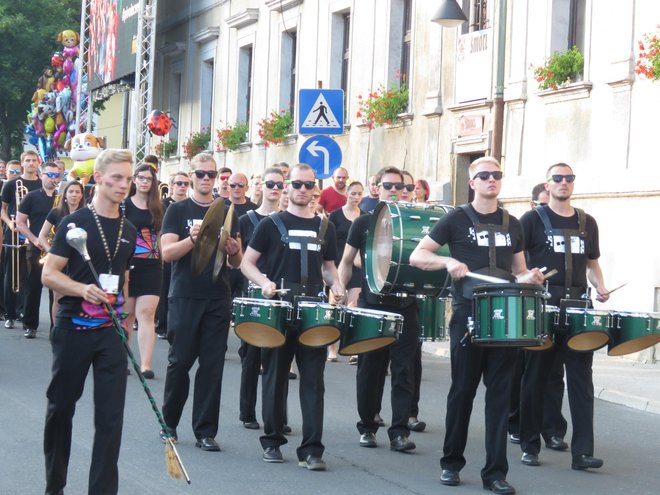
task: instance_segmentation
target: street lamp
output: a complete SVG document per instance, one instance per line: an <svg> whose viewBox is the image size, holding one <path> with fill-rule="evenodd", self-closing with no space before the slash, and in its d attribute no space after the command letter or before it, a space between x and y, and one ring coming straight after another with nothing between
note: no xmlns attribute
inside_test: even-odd
<svg viewBox="0 0 660 495"><path fill-rule="evenodd" d="M431 20L445 27L456 27L468 20L461 8L457 3L456 0L442 0L437 11Z"/></svg>

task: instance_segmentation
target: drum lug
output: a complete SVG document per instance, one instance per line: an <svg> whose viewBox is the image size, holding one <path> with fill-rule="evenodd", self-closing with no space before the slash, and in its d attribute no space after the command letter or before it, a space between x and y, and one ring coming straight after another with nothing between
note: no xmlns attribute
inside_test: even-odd
<svg viewBox="0 0 660 495"><path fill-rule="evenodd" d="M472 316L470 316L468 317L467 328L470 335L470 336L474 336L475 324L474 320L473 320Z"/></svg>
<svg viewBox="0 0 660 495"><path fill-rule="evenodd" d="M409 220L412 220L417 221L421 220L421 216L417 215L411 215L410 217L409 215Z"/></svg>

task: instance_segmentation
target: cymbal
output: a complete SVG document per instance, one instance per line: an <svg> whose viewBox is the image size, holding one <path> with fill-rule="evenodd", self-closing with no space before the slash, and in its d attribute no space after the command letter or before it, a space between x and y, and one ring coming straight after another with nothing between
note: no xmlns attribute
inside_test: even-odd
<svg viewBox="0 0 660 495"><path fill-rule="evenodd" d="M205 215L194 247L192 253L192 270L193 274L198 275L203 271L217 247L220 231L225 218L225 209L224 198L220 197L212 203Z"/></svg>
<svg viewBox="0 0 660 495"><path fill-rule="evenodd" d="M226 243L228 238L231 234L234 210L234 204L232 203L226 213L223 225L220 234L220 238L217 247L213 271L213 281L216 281L224 264L226 257Z"/></svg>

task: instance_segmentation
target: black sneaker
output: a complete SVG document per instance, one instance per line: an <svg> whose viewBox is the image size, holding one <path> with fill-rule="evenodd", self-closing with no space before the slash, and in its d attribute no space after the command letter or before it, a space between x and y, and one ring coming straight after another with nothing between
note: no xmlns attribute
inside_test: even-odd
<svg viewBox="0 0 660 495"><path fill-rule="evenodd" d="M25 329L24 337L28 339L33 339L36 337L37 331L36 329L31 329L27 328L29 329Z"/></svg>
<svg viewBox="0 0 660 495"><path fill-rule="evenodd" d="M283 457L281 452L278 447L267 447L264 451L262 458L264 462L273 463L283 463Z"/></svg>
<svg viewBox="0 0 660 495"><path fill-rule="evenodd" d="M161 429L160 432L160 436L164 443L165 441L166 443L167 438L171 438L174 443L178 443L178 438L176 429L167 427L169 428L165 429Z"/></svg>
<svg viewBox="0 0 660 495"><path fill-rule="evenodd" d="M299 461L298 466L306 468L311 471L325 471L327 467L325 462L323 461L321 457L309 454L304 460Z"/></svg>

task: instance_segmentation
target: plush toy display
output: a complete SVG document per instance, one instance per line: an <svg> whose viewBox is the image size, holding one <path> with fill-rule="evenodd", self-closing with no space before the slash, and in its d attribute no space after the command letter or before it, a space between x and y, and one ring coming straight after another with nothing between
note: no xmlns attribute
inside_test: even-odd
<svg viewBox="0 0 660 495"><path fill-rule="evenodd" d="M95 159L105 146L103 140L89 133L75 134L75 136L64 144L64 149L70 151L70 155L74 162L73 168L69 171L69 179L79 178L86 186L89 181L93 173Z"/></svg>

